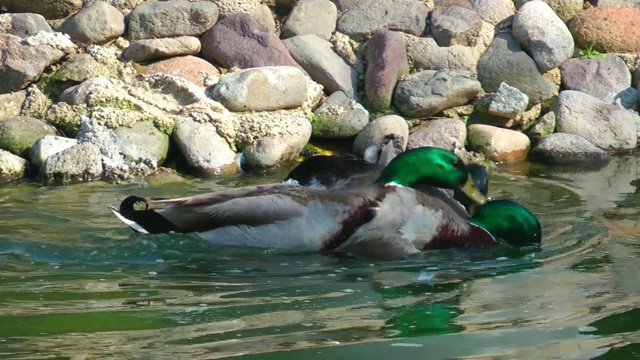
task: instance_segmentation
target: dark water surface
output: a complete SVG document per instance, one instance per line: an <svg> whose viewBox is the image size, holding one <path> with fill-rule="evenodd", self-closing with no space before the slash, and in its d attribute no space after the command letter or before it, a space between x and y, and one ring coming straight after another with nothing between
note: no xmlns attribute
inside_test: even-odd
<svg viewBox="0 0 640 360"><path fill-rule="evenodd" d="M315 255L280 255L254 250L211 247L192 236L176 235L145 236L132 233L107 211L108 204L118 204L127 194L136 193L147 196L183 196L217 188L280 180L276 177L195 180L174 183L113 185L100 183L63 187L46 187L30 184L5 184L0 186L0 359L210 359L243 355L249 359L488 359L640 359L640 201L636 181L640 176L640 157L619 157L603 169L587 172L521 167L491 175L491 197L517 198L539 216L543 224L543 251L533 254L516 254L493 251L443 251L430 253L419 261L375 262Z"/></svg>

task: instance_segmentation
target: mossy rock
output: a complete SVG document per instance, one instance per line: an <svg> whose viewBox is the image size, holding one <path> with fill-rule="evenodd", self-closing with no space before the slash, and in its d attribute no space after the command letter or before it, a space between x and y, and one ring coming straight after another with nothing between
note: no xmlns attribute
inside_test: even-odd
<svg viewBox="0 0 640 360"><path fill-rule="evenodd" d="M26 157L31 147L37 140L46 135L56 135L56 129L52 126L40 120L34 118L21 116L17 116L0 123L0 148L19 156Z"/></svg>
<svg viewBox="0 0 640 360"><path fill-rule="evenodd" d="M126 159L132 162L136 161L140 158L149 158L155 160L158 165L162 164L167 157L169 146L169 138L166 134L155 127L152 121L145 121L137 124L132 127L120 127L114 130L121 143L121 150Z"/></svg>

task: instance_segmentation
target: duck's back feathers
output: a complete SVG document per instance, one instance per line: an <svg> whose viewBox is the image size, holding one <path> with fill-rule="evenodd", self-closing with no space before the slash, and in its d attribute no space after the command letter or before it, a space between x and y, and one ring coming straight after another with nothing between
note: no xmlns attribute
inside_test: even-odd
<svg viewBox="0 0 640 360"><path fill-rule="evenodd" d="M323 189L329 189L336 190L351 187L372 184L380 174L383 169L379 166L354 157L339 157L319 155L308 158L291 171L284 180L284 182L297 184L308 187Z"/></svg>

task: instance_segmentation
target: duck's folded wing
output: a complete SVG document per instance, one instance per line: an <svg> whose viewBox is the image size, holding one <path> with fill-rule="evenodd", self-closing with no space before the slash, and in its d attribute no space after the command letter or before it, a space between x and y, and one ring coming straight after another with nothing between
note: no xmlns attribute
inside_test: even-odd
<svg viewBox="0 0 640 360"><path fill-rule="evenodd" d="M238 197L223 200L225 194L215 194L217 201L206 201L202 198L190 198L154 201L151 203L162 204L173 204L169 208L156 211L183 232L197 232L210 230L225 226L237 226L241 225L252 226L264 225L297 217L305 214L305 207L291 197L281 194L275 194Z"/></svg>

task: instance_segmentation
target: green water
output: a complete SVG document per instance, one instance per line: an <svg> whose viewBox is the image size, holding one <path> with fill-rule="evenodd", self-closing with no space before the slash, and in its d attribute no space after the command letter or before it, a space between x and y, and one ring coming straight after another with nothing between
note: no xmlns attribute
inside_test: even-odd
<svg viewBox="0 0 640 360"><path fill-rule="evenodd" d="M443 251L430 253L420 260L397 262L373 262L317 255L285 256L244 249L212 248L192 236L176 235L145 236L132 233L106 209L133 192L146 196L182 196L224 187L279 180L278 176L229 178L167 183L114 185L98 183L64 187L44 187L33 184L5 184L0 187L0 359L210 359L243 355L250 359L444 359L640 359L640 260L640 198L634 181L640 177L640 158L623 156L602 169L586 172L520 167L491 175L491 197L517 198L539 216L543 225L543 250L535 254L515 254L493 251Z"/></svg>

